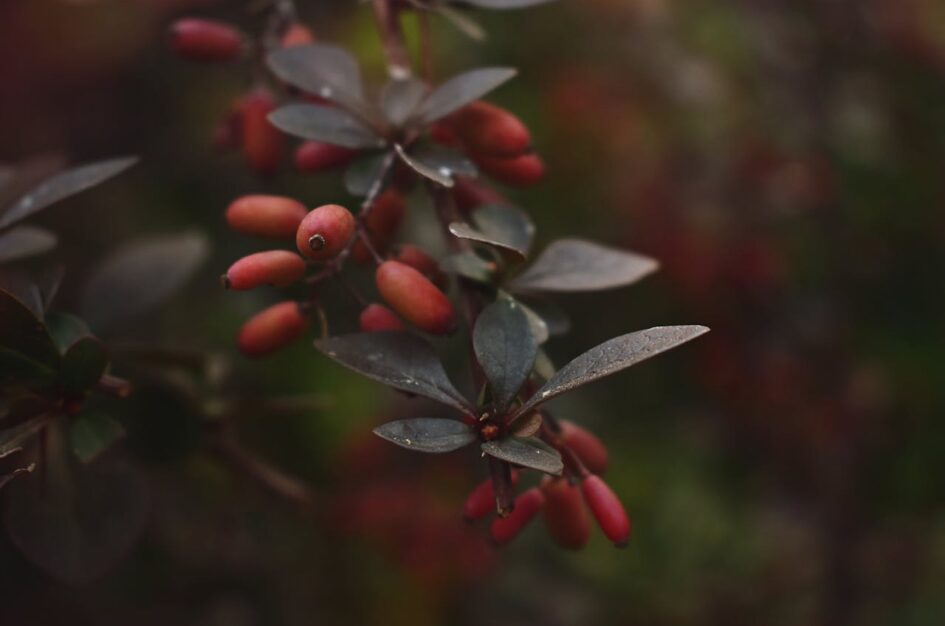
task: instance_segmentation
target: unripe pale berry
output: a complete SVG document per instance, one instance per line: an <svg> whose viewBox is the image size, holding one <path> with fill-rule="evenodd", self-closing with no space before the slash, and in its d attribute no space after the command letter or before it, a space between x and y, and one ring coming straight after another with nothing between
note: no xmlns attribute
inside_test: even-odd
<svg viewBox="0 0 945 626"><path fill-rule="evenodd" d="M545 502L545 498L540 488L534 487L521 494L516 498L514 508L507 517L494 519L490 527L490 531L493 541L498 545L506 544L517 536L521 531L535 516L541 509Z"/></svg>
<svg viewBox="0 0 945 626"><path fill-rule="evenodd" d="M372 303L363 309L360 315L359 320L360 329L364 332L372 332L395 331L404 330L405 327L402 321L389 309L380 304Z"/></svg>
<svg viewBox="0 0 945 626"><path fill-rule="evenodd" d="M385 261L376 270L376 285L385 302L400 315L416 327L432 334L447 334L455 329L455 316L453 306L447 297L428 279L415 269L397 261Z"/></svg>
<svg viewBox="0 0 945 626"><path fill-rule="evenodd" d="M468 521L472 522L483 518L491 513L496 511L497 506L495 493L492 479L488 478L475 487L468 496L463 507L463 517ZM518 484L519 472L513 469L511 477L513 487Z"/></svg>
<svg viewBox="0 0 945 626"><path fill-rule="evenodd" d="M374 247L380 254L384 254L389 247L404 218L406 210L406 205L403 195L394 189L389 189L379 195L373 204L365 220L365 229ZM359 240L355 244L352 250L352 255L356 262L363 264L370 262L373 258L365 245Z"/></svg>
<svg viewBox="0 0 945 626"><path fill-rule="evenodd" d="M305 25L298 23L293 23L285 30L280 39L280 47L287 48L315 43L315 37L311 30Z"/></svg>
<svg viewBox="0 0 945 626"><path fill-rule="evenodd" d="M239 104L241 115L241 142L245 158L250 168L260 174L267 175L274 173L281 161L285 136L269 122L268 115L277 105L267 90L259 89L246 96Z"/></svg>
<svg viewBox="0 0 945 626"><path fill-rule="evenodd" d="M560 420L561 434L563 441L580 459L592 473L602 475L606 472L608 465L608 452L604 443L595 435L589 431L571 422L564 420Z"/></svg>
<svg viewBox="0 0 945 626"><path fill-rule="evenodd" d="M226 210L226 221L231 228L239 232L257 236L278 239L290 239L294 237L300 224L307 213L306 207L301 203L291 198L271 195L245 195L233 201Z"/></svg>
<svg viewBox="0 0 945 626"><path fill-rule="evenodd" d="M354 217L348 209L339 205L330 204L318 207L309 212L302 221L296 233L296 244L300 252L307 257L318 260L328 260L338 255L351 238L354 233L356 225Z"/></svg>
<svg viewBox="0 0 945 626"><path fill-rule="evenodd" d="M444 277L438 262L421 248L415 245L409 244L402 244L397 247L392 259L410 266L417 270L426 276L436 284L440 285Z"/></svg>
<svg viewBox="0 0 945 626"><path fill-rule="evenodd" d="M304 260L296 253L283 250L270 250L249 255L240 259L233 264L222 278L222 282L226 288L240 290L250 289L264 285L283 287L297 282L304 276L306 268Z"/></svg>
<svg viewBox="0 0 945 626"><path fill-rule="evenodd" d="M177 55L187 60L209 62L234 60L242 54L244 43L243 35L235 28L225 23L210 20L190 18L186 18L175 21L170 28L170 46Z"/></svg>
<svg viewBox="0 0 945 626"><path fill-rule="evenodd" d="M277 350L297 339L303 334L308 326L308 318L303 315L297 302L291 301L284 301L271 306L258 313L245 322L240 330L238 338L238 348L245 355L251 357L261 357Z"/></svg>
<svg viewBox="0 0 945 626"><path fill-rule="evenodd" d="M566 479L550 477L542 479L541 487L546 499L543 514L546 526L553 539L562 547L572 549L580 549L586 544L590 536L591 528L590 520L584 506L581 491L578 487L569 483Z"/></svg>
<svg viewBox="0 0 945 626"><path fill-rule="evenodd" d="M469 152L491 156L508 158L518 156L529 150L531 145L531 138L529 130L516 116L504 109L484 101L475 101L451 116L449 120L450 127Z"/></svg>
<svg viewBox="0 0 945 626"><path fill-rule="evenodd" d="M618 547L623 547L627 544L630 533L630 522L624 507L609 486L599 476L591 475L584 479L581 485L581 491L587 504L604 534Z"/></svg>
<svg viewBox="0 0 945 626"><path fill-rule="evenodd" d="M312 140L303 142L296 150L294 157L294 163L297 170L304 173L312 173L345 165L350 162L357 152L347 148Z"/></svg>
<svg viewBox="0 0 945 626"><path fill-rule="evenodd" d="M513 186L528 186L536 183L544 176L544 165L541 159L532 153L511 158L504 158L478 154L470 154L472 159L482 172L503 183Z"/></svg>

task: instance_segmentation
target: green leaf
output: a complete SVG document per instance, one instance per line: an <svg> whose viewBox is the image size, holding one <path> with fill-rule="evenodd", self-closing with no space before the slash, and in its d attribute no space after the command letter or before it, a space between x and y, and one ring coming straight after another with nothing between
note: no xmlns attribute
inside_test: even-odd
<svg viewBox="0 0 945 626"><path fill-rule="evenodd" d="M477 435L468 425L456 420L440 418L414 418L389 422L374 429L374 433L384 439L404 448L429 453L445 453L459 449L472 443L477 439Z"/></svg>
<svg viewBox="0 0 945 626"><path fill-rule="evenodd" d="M45 325L22 301L6 290L0 289L0 349L35 362L41 366L55 370L59 365L59 353ZM4 371L0 376L0 381L6 376Z"/></svg>
<svg viewBox="0 0 945 626"><path fill-rule="evenodd" d="M479 68L453 77L435 89L427 98L420 107L419 118L421 122L425 124L438 120L484 96L512 78L517 74L517 70L510 68Z"/></svg>
<svg viewBox="0 0 945 626"><path fill-rule="evenodd" d="M365 100L358 61L341 47L318 43L309 45L290 47L271 52L267 57L267 63L274 74L284 81L307 92L335 102L352 111L367 114L371 112Z"/></svg>
<svg viewBox="0 0 945 626"><path fill-rule="evenodd" d="M511 437L504 439L486 442L481 445L483 452L501 460L554 475L560 475L563 470L563 463L559 453L553 448L540 439L534 438L526 438Z"/></svg>
<svg viewBox="0 0 945 626"><path fill-rule="evenodd" d="M490 245L513 253L523 259L528 255L535 229L532 222L524 212L512 206L498 205L486 205L476 210L472 215L473 226L465 223L456 222L449 225L450 232L458 237Z"/></svg>
<svg viewBox="0 0 945 626"><path fill-rule="evenodd" d="M547 247L531 266L510 282L510 288L516 291L536 292L573 292L603 290L629 285L654 272L659 264L651 258L625 251L607 247L593 242L577 239L562 239L554 242Z"/></svg>
<svg viewBox="0 0 945 626"><path fill-rule="evenodd" d="M450 170L429 165L418 160L409 155L399 144L395 144L395 150L403 162L420 175L445 187L450 188L455 184Z"/></svg>
<svg viewBox="0 0 945 626"><path fill-rule="evenodd" d="M269 114L269 121L276 127L289 134L306 139L319 141L352 149L371 149L385 147L386 141L353 115L339 108L310 104L290 104L277 109Z"/></svg>
<svg viewBox="0 0 945 626"><path fill-rule="evenodd" d="M46 324L60 352L64 353L71 346L76 342L81 339L92 335L91 331L86 323L75 315L61 312L56 312L46 315Z"/></svg>
<svg viewBox="0 0 945 626"><path fill-rule="evenodd" d="M472 251L465 251L448 256L441 261L440 266L443 271L457 274L471 280L482 283L491 283L497 268L495 262L487 261Z"/></svg>
<svg viewBox="0 0 945 626"><path fill-rule="evenodd" d="M42 254L51 250L57 245L58 237L53 233L45 229L32 226L24 225L12 229L6 232L0 233L0 263L8 262Z"/></svg>
<svg viewBox="0 0 945 626"><path fill-rule="evenodd" d="M365 197L370 193L372 185L377 181L386 167L389 159L394 158L391 152L371 152L356 158L346 170L344 176L345 189L354 196Z"/></svg>
<svg viewBox="0 0 945 626"><path fill-rule="evenodd" d="M408 121L426 95L428 89L425 83L414 78L409 77L401 79L393 79L384 88L381 98L381 106L386 118L395 128L402 128Z"/></svg>
<svg viewBox="0 0 945 626"><path fill-rule="evenodd" d="M476 356L489 382L495 404L500 411L504 411L515 398L519 390L531 371L537 352L538 344L531 330L527 315L518 303L510 299L502 298L485 308L477 318L473 333L473 345Z"/></svg>
<svg viewBox="0 0 945 626"><path fill-rule="evenodd" d="M88 390L98 382L106 370L108 359L104 345L95 337L85 337L72 344L63 355L60 373L60 383L65 390L73 392L82 392Z"/></svg>
<svg viewBox="0 0 945 626"><path fill-rule="evenodd" d="M82 413L73 420L70 427L70 439L72 450L80 461L87 463L93 460L119 440L125 436L125 430L119 422L111 417L101 413L91 411Z"/></svg>

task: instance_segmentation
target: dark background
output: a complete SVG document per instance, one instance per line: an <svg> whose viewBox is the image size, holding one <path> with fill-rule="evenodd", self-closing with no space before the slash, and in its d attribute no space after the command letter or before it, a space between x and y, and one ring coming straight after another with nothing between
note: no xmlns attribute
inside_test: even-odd
<svg viewBox="0 0 945 626"><path fill-rule="evenodd" d="M0 603L4 624L399 624L934 625L945 621L945 406L943 265L945 236L945 5L935 0L567 0L522 12L475 14L490 35L486 44L472 43L442 21L435 20L435 69L440 78L477 65L517 65L521 75L492 98L529 122L549 169L544 183L513 196L535 218L540 246L562 235L594 238L656 256L664 270L630 290L561 299L574 330L549 348L560 363L610 336L654 325L700 322L714 331L697 343L554 403L556 413L596 430L612 450L610 483L631 511L635 533L627 550L615 550L599 534L578 554L557 549L539 523L499 553L459 521L459 503L482 471L473 454L420 460L376 442L366 433L379 419L414 410L393 395L327 362L303 342L264 362L237 358L232 339L243 318L276 297L275 293L224 294L215 279L231 260L257 245L223 229L223 208L240 193L266 191L293 195L309 205L349 201L335 175L254 177L234 155L218 155L209 142L214 126L250 83L239 66L193 66L171 56L163 42L167 23L185 12L237 21L252 33L260 29L245 3L177 0L5 0L0 12L0 160L14 162L37 154L60 153L75 162L123 154L142 155L134 171L43 216L61 235L69 270L63 302L66 306L88 263L130 236L201 228L214 242L213 258L185 292L128 334L214 351L233 361L241 388L262 395L317 394L324 408L291 416L256 414L241 421L242 434L262 456L304 478L319 495L316 514L300 514L221 466L189 439L187 409L147 395L133 406L156 425L137 444L152 485L152 511L143 539L114 572L80 587L59 584L0 542ZM353 2L303 2L300 9L321 40L345 44L357 54L376 85L384 74L369 7Z"/></svg>

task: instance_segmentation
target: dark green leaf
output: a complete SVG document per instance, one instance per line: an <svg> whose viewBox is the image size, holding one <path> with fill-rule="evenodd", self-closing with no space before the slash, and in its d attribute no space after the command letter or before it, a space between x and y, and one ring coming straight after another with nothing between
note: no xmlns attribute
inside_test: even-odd
<svg viewBox="0 0 945 626"><path fill-rule="evenodd" d="M428 89L425 83L416 79L408 77L408 78L391 80L385 87L382 96L381 103L386 119L395 127L400 128L406 124L427 93Z"/></svg>
<svg viewBox="0 0 945 626"><path fill-rule="evenodd" d="M63 353L69 349L74 343L83 338L93 336L86 322L75 316L67 313L55 312L46 316L46 325L60 352Z"/></svg>
<svg viewBox="0 0 945 626"><path fill-rule="evenodd" d="M384 439L404 448L430 453L444 453L456 450L472 443L477 439L477 434L467 425L457 420L438 418L414 418L389 422L374 429L374 433Z"/></svg>
<svg viewBox="0 0 945 626"><path fill-rule="evenodd" d="M655 271L659 263L648 257L607 247L592 242L576 239L561 239L548 246L530 267L512 281L510 287L517 291L569 292L602 290L629 285Z"/></svg>
<svg viewBox="0 0 945 626"><path fill-rule="evenodd" d="M515 207L499 205L486 205L476 210L471 216L475 226L458 222L450 224L449 229L455 236L487 244L516 254L521 258L526 258L534 233L534 226L526 214Z"/></svg>
<svg viewBox="0 0 945 626"><path fill-rule="evenodd" d="M63 199L99 184L129 168L136 162L137 158L119 158L85 165L64 171L45 181L21 198L0 216L0 229L5 229L33 214Z"/></svg>
<svg viewBox="0 0 945 626"><path fill-rule="evenodd" d="M467 251L451 255L443 259L440 264L441 269L449 273L454 273L474 281L484 283L488 283L492 281L494 273L496 270L496 264L482 258L474 252L470 251Z"/></svg>
<svg viewBox="0 0 945 626"><path fill-rule="evenodd" d="M482 41L486 39L486 32L479 24L464 13L445 4L435 7L435 11L455 28L463 34L475 41Z"/></svg>
<svg viewBox="0 0 945 626"><path fill-rule="evenodd" d="M346 335L316 340L315 345L317 349L339 363L367 377L396 389L427 397L469 414L473 410L468 402L450 382L432 345L422 337L406 332L384 332Z"/></svg>
<svg viewBox="0 0 945 626"><path fill-rule="evenodd" d="M35 362L40 365L54 370L59 368L59 353L46 327L38 317L14 295L5 290L0 289L0 348Z"/></svg>
<svg viewBox="0 0 945 626"><path fill-rule="evenodd" d="M368 195L372 186L377 180L385 168L388 159L393 157L390 152L372 152L359 157L352 162L345 172L344 183L348 192L355 196L364 197Z"/></svg>
<svg viewBox="0 0 945 626"><path fill-rule="evenodd" d="M663 352L687 342L709 331L705 326L672 326L670 327L657 327L620 336L605 342L579 356L556 372L515 414L520 415L527 413L540 404L579 387L611 375Z"/></svg>
<svg viewBox="0 0 945 626"><path fill-rule="evenodd" d="M560 475L563 470L563 463L559 453L543 441L536 438L526 438L510 437L505 439L486 442L481 445L482 450L489 455L508 462L554 475Z"/></svg>
<svg viewBox="0 0 945 626"><path fill-rule="evenodd" d="M209 255L208 241L202 234L190 232L177 235L161 236L134 240L117 249L94 269L81 297L80 314L94 330L98 332L142 314L158 305L184 285Z"/></svg>
<svg viewBox="0 0 945 626"><path fill-rule="evenodd" d="M452 176L452 172L444 168L433 167L417 160L408 155L398 143L394 145L398 155L405 164L422 176L448 188L454 186L454 181Z"/></svg>
<svg viewBox="0 0 945 626"><path fill-rule="evenodd" d="M51 250L57 245L58 239L54 233L42 228L23 225L0 234L0 263L8 262L42 254Z"/></svg>
<svg viewBox="0 0 945 626"><path fill-rule="evenodd" d="M438 145L424 143L412 147L410 153L411 158L427 167L438 171L445 175L452 177L456 175L474 177L478 176L478 170L473 162L460 153Z"/></svg>
<svg viewBox="0 0 945 626"><path fill-rule="evenodd" d="M545 321L534 311L523 303L519 302L528 319L530 331L538 345L544 344L550 337L549 329Z"/></svg>
<svg viewBox="0 0 945 626"><path fill-rule="evenodd" d="M517 74L516 70L509 68L480 68L461 74L450 79L435 89L422 104L420 108L419 118L422 123L428 123L438 120L484 96L512 78Z"/></svg>
<svg viewBox="0 0 945 626"><path fill-rule="evenodd" d="M531 331L528 318L520 305L512 300L503 298L498 300L484 309L477 318L473 333L473 343L475 354L489 382L495 404L500 411L504 410L515 398L521 386L531 371L537 351L538 345Z"/></svg>
<svg viewBox="0 0 945 626"><path fill-rule="evenodd" d="M536 297L529 297L519 300L524 302L528 309L537 315L544 321L551 336L556 336L566 334L571 329L571 323L569 318L565 312L555 304L547 300Z"/></svg>
<svg viewBox="0 0 945 626"><path fill-rule="evenodd" d="M281 79L305 91L336 102L352 111L366 113L369 108L365 100L358 62L345 50L339 47L325 44L312 44L281 49L270 53L266 59L271 70Z"/></svg>
<svg viewBox="0 0 945 626"><path fill-rule="evenodd" d="M108 363L107 353L103 344L97 339L93 337L84 337L71 345L63 355L60 374L60 381L63 388L68 391L75 392L81 392L89 389L98 382L104 373Z"/></svg>
<svg viewBox="0 0 945 626"><path fill-rule="evenodd" d="M82 413L71 422L69 435L72 450L80 461L87 463L93 460L119 440L125 436L125 430L118 421L105 414L90 411Z"/></svg>
<svg viewBox="0 0 945 626"><path fill-rule="evenodd" d="M280 108L270 113L269 120L276 127L292 135L306 139L319 141L352 149L379 148L385 146L385 141L351 114L339 108L309 104L292 104Z"/></svg>
<svg viewBox="0 0 945 626"><path fill-rule="evenodd" d="M144 527L148 514L147 483L137 468L121 458L110 455L87 465L76 463L68 452L65 433L58 427L49 432L45 471L32 473L9 484L3 519L10 539L29 560L58 578L73 584L87 582L102 575L117 564L133 547Z"/></svg>

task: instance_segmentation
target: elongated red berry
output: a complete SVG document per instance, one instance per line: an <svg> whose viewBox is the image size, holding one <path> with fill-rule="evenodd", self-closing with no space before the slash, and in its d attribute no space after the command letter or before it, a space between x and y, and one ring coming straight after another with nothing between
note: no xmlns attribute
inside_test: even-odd
<svg viewBox="0 0 945 626"><path fill-rule="evenodd" d="M582 493L587 504L604 534L618 547L623 547L627 544L630 534L630 522L627 514L622 504L612 490L599 476L591 475L583 480L581 487Z"/></svg>
<svg viewBox="0 0 945 626"><path fill-rule="evenodd" d="M193 61L213 62L234 60L242 54L244 46L244 39L241 33L234 27L224 23L210 20L191 18L185 18L174 22L170 28L170 44L173 51L182 58Z"/></svg>
<svg viewBox="0 0 945 626"><path fill-rule="evenodd" d="M418 246L410 244L402 244L397 247L392 259L410 266L422 273L435 283L439 284L443 280L444 276L440 269L439 262Z"/></svg>
<svg viewBox="0 0 945 626"><path fill-rule="evenodd" d="M490 204L507 204L508 200L500 193L489 187L465 177L456 177L453 189L453 194L459 208L464 212L468 212L480 206Z"/></svg>
<svg viewBox="0 0 945 626"><path fill-rule="evenodd" d="M303 142L296 150L294 157L294 163L297 170L304 173L312 173L343 166L350 162L357 152L350 149L312 140Z"/></svg>
<svg viewBox="0 0 945 626"><path fill-rule="evenodd" d="M301 203L291 198L272 195L247 195L234 200L227 208L225 216L229 226L236 231L252 235L276 239L294 239L299 226L307 213L306 207Z"/></svg>
<svg viewBox="0 0 945 626"><path fill-rule="evenodd" d="M498 545L503 545L514 539L542 508L545 502L545 498L540 488L534 487L519 495L516 499L514 508L507 517L494 519L491 525L490 530L493 541Z"/></svg>
<svg viewBox="0 0 945 626"><path fill-rule="evenodd" d="M449 122L452 129L468 151L489 156L509 158L518 156L528 151L531 146L531 136L527 127L513 114L502 108L484 101L476 101L465 107L450 117Z"/></svg>
<svg viewBox="0 0 945 626"><path fill-rule="evenodd" d="M483 518L496 511L497 506L495 493L492 478L487 478L473 489L468 496L463 507L463 517L468 521L472 522ZM513 470L511 476L513 488L518 483L519 477L519 471Z"/></svg>
<svg viewBox="0 0 945 626"><path fill-rule="evenodd" d="M348 209L339 205L331 204L318 207L309 212L302 221L296 233L296 244L300 252L307 257L318 260L326 260L337 256L349 241L354 233L356 225L354 217Z"/></svg>
<svg viewBox="0 0 945 626"><path fill-rule="evenodd" d="M245 158L250 168L260 174L267 175L274 173L281 162L284 143L284 135L269 122L268 115L275 108L276 104L272 96L265 89L257 89L244 98L238 105L241 113L241 142Z"/></svg>
<svg viewBox="0 0 945 626"><path fill-rule="evenodd" d="M561 434L564 443L573 450L589 470L595 474L602 475L606 472L608 465L608 452L604 443L595 435L589 431L571 422L564 420L560 420Z"/></svg>
<svg viewBox="0 0 945 626"><path fill-rule="evenodd" d="M297 302L292 301L285 301L271 306L258 313L245 322L239 333L238 340L238 348L245 355L251 357L260 357L271 353L283 347L297 339L303 334L308 326L308 320L302 313Z"/></svg>
<svg viewBox="0 0 945 626"><path fill-rule="evenodd" d="M304 260L296 253L283 250L270 250L249 255L238 260L229 269L222 279L224 287L239 290L251 289L263 285L282 287L298 282L304 275L306 268Z"/></svg>
<svg viewBox="0 0 945 626"><path fill-rule="evenodd" d="M385 301L391 308L417 328L433 334L447 334L455 329L455 316L453 306L447 297L428 279L415 269L397 261L385 261L376 270L376 283L378 290Z"/></svg>
<svg viewBox="0 0 945 626"><path fill-rule="evenodd" d="M280 40L280 44L282 48L287 48L315 43L315 37L311 30L305 25L298 23L293 23L284 32Z"/></svg>
<svg viewBox="0 0 945 626"><path fill-rule="evenodd" d="M403 195L394 189L388 189L379 195L373 204L365 220L365 229L375 249L381 254L385 254L396 234L404 218L406 210L406 204ZM352 251L353 257L357 263L364 264L372 260L372 256L366 247L361 241L356 241Z"/></svg>
<svg viewBox="0 0 945 626"><path fill-rule="evenodd" d="M360 329L364 332L376 332L404 330L405 326L395 313L383 305L372 303L363 309L359 318Z"/></svg>
<svg viewBox="0 0 945 626"><path fill-rule="evenodd" d="M471 157L480 170L494 179L512 186L528 186L536 183L544 176L544 165L542 161L537 155L531 153L511 158L502 158L472 153Z"/></svg>
<svg viewBox="0 0 945 626"><path fill-rule="evenodd" d="M580 489L563 478L546 477L542 480L541 487L546 499L543 514L546 526L553 539L561 546L570 549L580 549L586 544L590 536L591 528L591 523L585 507Z"/></svg>

